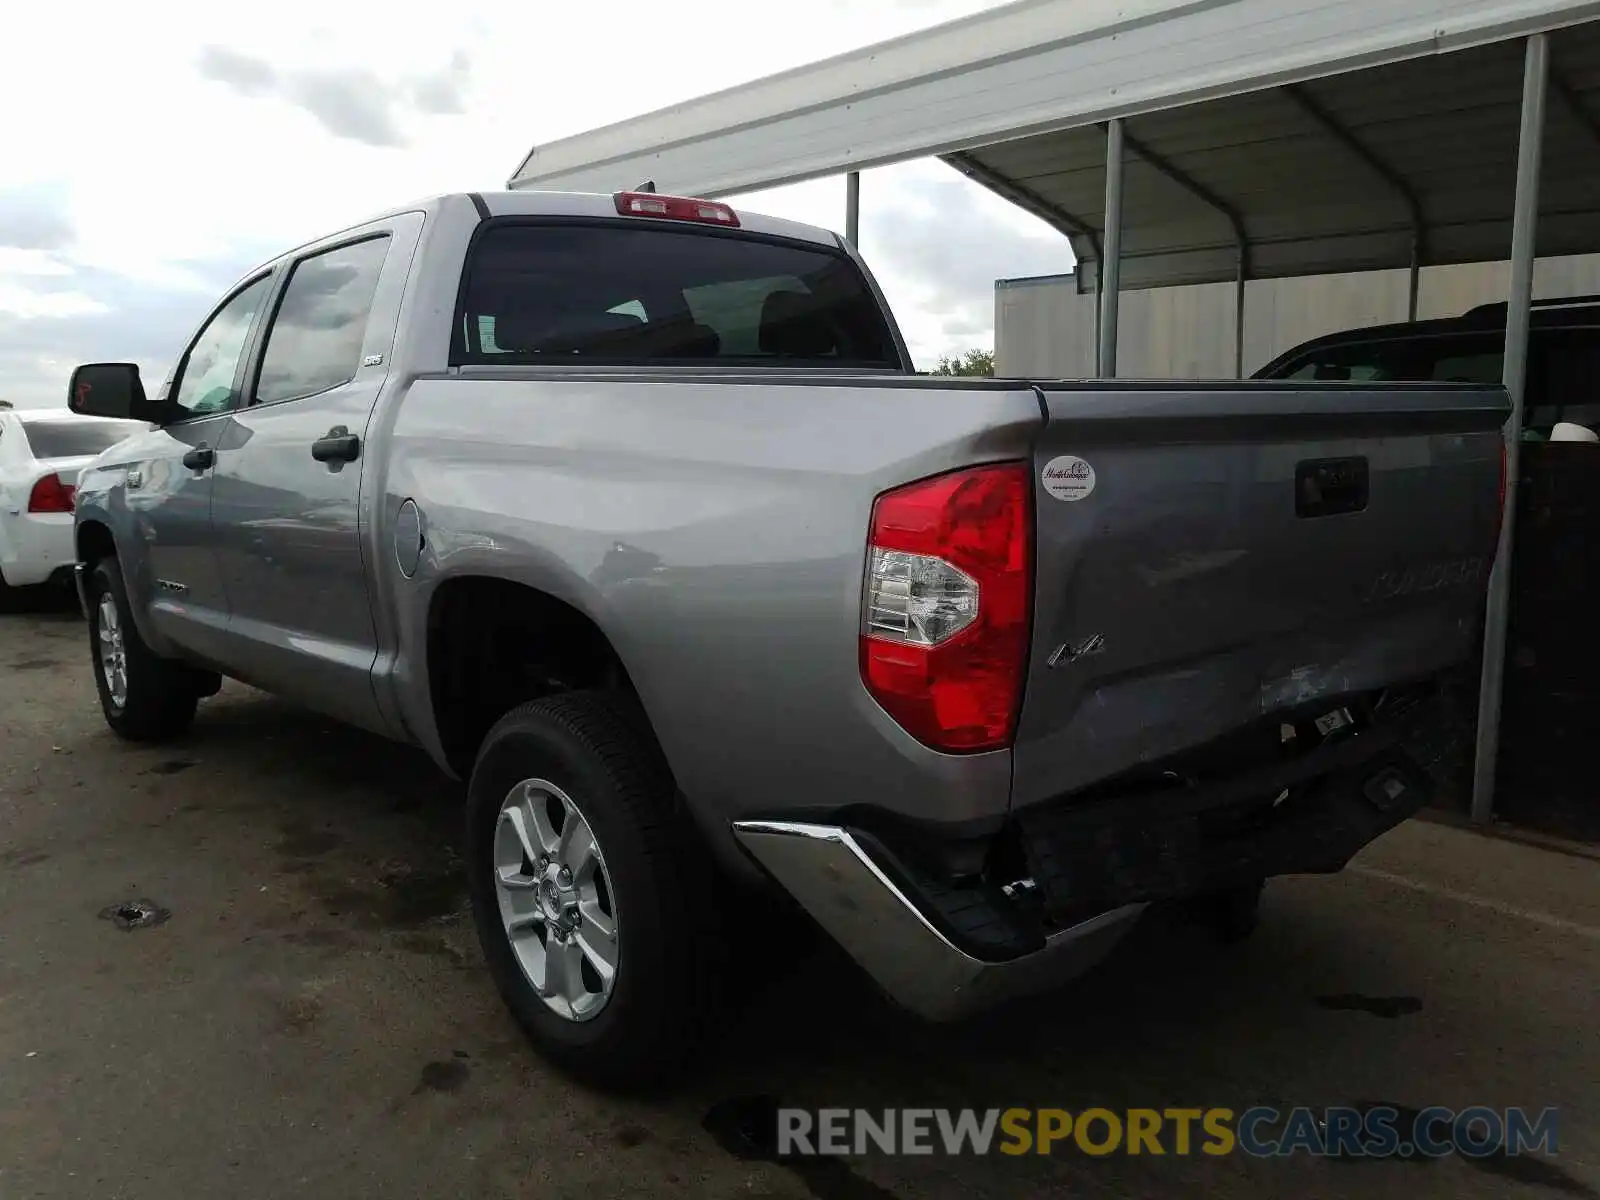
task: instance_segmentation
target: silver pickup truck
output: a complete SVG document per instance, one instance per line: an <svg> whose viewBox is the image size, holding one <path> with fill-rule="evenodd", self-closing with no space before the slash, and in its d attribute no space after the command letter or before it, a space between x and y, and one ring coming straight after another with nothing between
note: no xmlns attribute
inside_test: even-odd
<svg viewBox="0 0 1600 1200"><path fill-rule="evenodd" d="M1442 681L1471 651L1501 510L1503 390L1459 385L1065 382L918 377L872 277L848 243L825 231L675 196L516 194L451 195L399 210L292 251L254 271L218 303L152 397L132 364L86 364L73 373L69 407L156 425L99 456L77 485L77 571L104 718L126 739L179 736L226 675L423 750L467 787L467 872L483 953L504 999L544 1053L595 1078L629 1079L679 1063L709 1025L737 956L757 893L806 912L899 1003L946 1019L1067 977L1104 953L1150 902L1199 898L1246 919L1266 877L1331 870L1426 801L1433 783L1415 743L1443 718Z"/></svg>

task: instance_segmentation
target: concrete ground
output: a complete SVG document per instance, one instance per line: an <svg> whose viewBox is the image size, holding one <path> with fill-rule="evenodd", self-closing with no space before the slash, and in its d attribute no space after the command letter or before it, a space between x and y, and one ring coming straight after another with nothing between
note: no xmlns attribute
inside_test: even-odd
<svg viewBox="0 0 1600 1200"><path fill-rule="evenodd" d="M853 971L826 952L806 954L731 1026L721 1047L669 1100L616 1100L573 1086L532 1055L499 1007L463 911L454 788L418 756L232 685L206 704L189 739L157 750L121 745L98 715L81 622L66 612L0 617L0 1197L198 1198L755 1197L1473 1197L1600 1197L1600 864L1417 821L1390 834L1341 876L1275 882L1259 933L1245 945L1220 949L1197 932L1153 920L1077 987L957 1029L926 1027L887 1010ZM1135 1106L1390 1103L1560 1107L1560 1154L1553 1159L1350 1162L1191 1157L876 1158L772 1163L738 1131L761 1095L805 1106ZM171 912L164 924L125 933L99 914L128 899L149 899Z"/></svg>

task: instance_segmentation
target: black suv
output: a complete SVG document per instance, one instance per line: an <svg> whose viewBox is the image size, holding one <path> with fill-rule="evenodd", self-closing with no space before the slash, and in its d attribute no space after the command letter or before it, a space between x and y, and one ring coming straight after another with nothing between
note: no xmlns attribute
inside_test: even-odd
<svg viewBox="0 0 1600 1200"><path fill-rule="evenodd" d="M1340 332L1311 340L1287 351L1255 373L1256 379L1302 379L1364 381L1449 381L1495 383L1501 381L1507 305L1504 301L1473 308L1460 317L1394 324ZM1600 295L1535 301L1531 320L1524 427L1526 436L1545 438L1557 421L1570 421L1600 431Z"/></svg>

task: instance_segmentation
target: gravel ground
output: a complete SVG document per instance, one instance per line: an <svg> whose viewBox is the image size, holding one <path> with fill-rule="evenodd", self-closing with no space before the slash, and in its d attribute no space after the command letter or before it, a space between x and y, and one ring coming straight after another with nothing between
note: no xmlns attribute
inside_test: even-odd
<svg viewBox="0 0 1600 1200"><path fill-rule="evenodd" d="M896 1015L833 953L808 949L741 1014L715 1052L669 1098L617 1100L576 1086L535 1059L501 1009L481 965L466 913L458 860L458 790L421 757L231 684L205 705L190 737L172 747L134 748L116 741L98 716L82 623L68 612L0 617L0 1197L461 1198L519 1196L893 1197L1600 1197L1600 868L1594 861L1415 821L1392 833L1340 876L1275 882L1259 933L1245 945L1219 949L1196 931L1153 919L1076 987L951 1030ZM1357 1103L1559 1106L1558 1157L1352 1163L1194 1156L905 1157L777 1163L737 1131L762 1096L806 1106L1139 1106ZM124 932L105 912L144 899L171 915L157 925Z"/></svg>

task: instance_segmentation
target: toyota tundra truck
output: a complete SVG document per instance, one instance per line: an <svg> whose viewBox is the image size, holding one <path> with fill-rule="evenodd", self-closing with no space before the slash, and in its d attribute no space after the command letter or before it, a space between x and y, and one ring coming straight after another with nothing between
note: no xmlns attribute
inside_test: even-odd
<svg viewBox="0 0 1600 1200"><path fill-rule="evenodd" d="M964 379L918 376L872 274L837 234L705 201L646 192L455 194L400 209L292 251L252 272L220 301L152 395L131 363L81 365L70 381L69 408L153 425L98 456L77 482L75 565L100 703L112 731L136 742L178 737L226 676L425 751L446 775L466 782L465 871L482 952L503 999L545 1055L592 1078L629 1081L678 1065L706 1031L750 938L778 936L737 922L754 892L807 915L901 1006L944 1020L1065 980L1100 957L1156 901L1250 904L1267 877L1332 870L1427 801L1451 671L1471 655L1503 504L1503 389L1478 385Z"/></svg>

